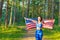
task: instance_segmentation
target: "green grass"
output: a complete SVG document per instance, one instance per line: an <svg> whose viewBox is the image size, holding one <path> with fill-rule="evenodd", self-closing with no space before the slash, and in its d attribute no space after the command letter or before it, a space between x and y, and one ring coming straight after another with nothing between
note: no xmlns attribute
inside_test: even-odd
<svg viewBox="0 0 60 40"><path fill-rule="evenodd" d="M3 26L1 26L0 29L0 40L19 40L24 37L25 33L26 33L25 29L17 27L18 26L10 26L7 28L6 28Z"/></svg>
<svg viewBox="0 0 60 40"><path fill-rule="evenodd" d="M60 40L60 26L55 25L53 29L52 30L46 29L43 30L44 34L44 38L51 40Z"/></svg>
<svg viewBox="0 0 60 40"><path fill-rule="evenodd" d="M22 40L22 39L26 33L25 28L24 30L25 26L18 26L20 27L14 26L10 26L7 28L6 28L3 26L1 26L0 29L0 40ZM60 26L55 25L53 29L52 30L48 29L43 29L44 37L45 38L48 40L60 40Z"/></svg>

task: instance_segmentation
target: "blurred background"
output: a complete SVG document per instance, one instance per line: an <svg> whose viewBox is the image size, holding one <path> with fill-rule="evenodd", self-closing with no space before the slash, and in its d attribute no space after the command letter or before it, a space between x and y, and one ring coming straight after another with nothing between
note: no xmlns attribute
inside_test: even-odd
<svg viewBox="0 0 60 40"><path fill-rule="evenodd" d="M37 18L38 15L42 16L44 20L45 19L55 19L54 28L53 30L45 29L43 29L44 33L44 37L46 40L50 39L51 40L60 40L60 33L59 35L60 31L60 28L59 30L60 26L60 0L0 0L0 39L3 40L22 40L22 39L26 33L26 30L24 29L26 29L24 17L33 18ZM49 38L49 36L50 36L50 37Z"/></svg>

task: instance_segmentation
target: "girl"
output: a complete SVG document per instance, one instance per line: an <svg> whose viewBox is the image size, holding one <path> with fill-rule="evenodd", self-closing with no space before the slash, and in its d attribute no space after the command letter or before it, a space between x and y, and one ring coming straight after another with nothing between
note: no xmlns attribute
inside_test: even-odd
<svg viewBox="0 0 60 40"><path fill-rule="evenodd" d="M42 17L38 16L38 21L37 21L30 19L26 18L24 19L30 20L35 23L36 23L36 29L35 36L36 40L42 40L43 35L42 26Z"/></svg>

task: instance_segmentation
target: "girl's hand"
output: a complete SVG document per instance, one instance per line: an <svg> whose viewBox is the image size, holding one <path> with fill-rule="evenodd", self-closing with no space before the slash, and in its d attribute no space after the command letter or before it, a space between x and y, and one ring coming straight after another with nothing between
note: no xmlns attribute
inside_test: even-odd
<svg viewBox="0 0 60 40"><path fill-rule="evenodd" d="M37 22L37 21L24 17L25 20L30 20L35 23Z"/></svg>
<svg viewBox="0 0 60 40"><path fill-rule="evenodd" d="M24 19L30 20L28 18L24 17Z"/></svg>
<svg viewBox="0 0 60 40"><path fill-rule="evenodd" d="M26 19L26 17L23 18Z"/></svg>

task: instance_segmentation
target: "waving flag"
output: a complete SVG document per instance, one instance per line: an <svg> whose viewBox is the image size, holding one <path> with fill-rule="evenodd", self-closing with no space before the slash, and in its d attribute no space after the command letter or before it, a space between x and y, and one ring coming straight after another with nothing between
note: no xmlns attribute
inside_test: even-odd
<svg viewBox="0 0 60 40"><path fill-rule="evenodd" d="M33 19L31 20L27 20L27 18L25 21L27 29L37 28L36 27L36 23L35 23L31 21L34 20L38 21L37 20L37 18L30 18Z"/></svg>
<svg viewBox="0 0 60 40"><path fill-rule="evenodd" d="M43 24L43 28L53 29L54 21L56 20L53 19L49 19L51 20L44 20L44 23L41 24Z"/></svg>
<svg viewBox="0 0 60 40"><path fill-rule="evenodd" d="M43 26L43 28L53 29L53 25L55 20L53 19L49 19L51 20L43 20L42 24ZM31 18L33 19L31 20L30 20L25 19L25 21L27 29L31 29L36 28L36 23L32 22L32 20L35 20L37 20L37 18Z"/></svg>

